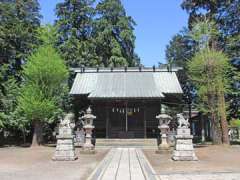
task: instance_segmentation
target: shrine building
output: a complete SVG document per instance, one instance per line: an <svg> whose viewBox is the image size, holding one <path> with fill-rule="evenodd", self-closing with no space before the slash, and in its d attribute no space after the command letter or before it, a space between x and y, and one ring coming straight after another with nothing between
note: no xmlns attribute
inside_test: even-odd
<svg viewBox="0 0 240 180"><path fill-rule="evenodd" d="M74 68L75 78L70 93L71 96L72 94L75 113L75 115L79 116L79 112L84 111L90 105L93 111L93 114L98 118L94 121L96 137L101 138L151 138L155 137L158 124L156 117L161 111L161 104L166 104L170 106L181 102L183 92L176 74L179 68L172 68L170 72L166 67L156 68L150 68L138 67L132 68L128 67L118 68L82 68Z"/></svg>

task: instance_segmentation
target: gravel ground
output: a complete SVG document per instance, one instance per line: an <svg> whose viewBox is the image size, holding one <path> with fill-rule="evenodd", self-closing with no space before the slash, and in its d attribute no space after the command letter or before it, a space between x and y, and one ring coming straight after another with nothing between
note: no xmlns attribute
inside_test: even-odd
<svg viewBox="0 0 240 180"><path fill-rule="evenodd" d="M97 165L104 157L108 150L106 149L98 149L96 154L92 155L79 154L79 149L76 149L78 157L78 160L70 162L52 161L51 159L54 153L55 148L49 147L31 148L10 147L6 148L0 148L0 180L56 180L82 180L86 179L93 170Z"/></svg>
<svg viewBox="0 0 240 180"><path fill-rule="evenodd" d="M183 180L217 180L240 180L240 146L232 146L228 147L224 146L201 146L196 148L195 148L199 161L187 161L183 162L175 161L171 160L171 154L156 154L154 149L148 150L143 150L146 156L152 165L156 172L162 180L176 180L174 179Z"/></svg>

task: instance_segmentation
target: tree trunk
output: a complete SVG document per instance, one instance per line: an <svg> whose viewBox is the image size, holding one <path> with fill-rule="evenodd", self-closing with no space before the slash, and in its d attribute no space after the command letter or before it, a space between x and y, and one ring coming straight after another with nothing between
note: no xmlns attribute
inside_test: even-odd
<svg viewBox="0 0 240 180"><path fill-rule="evenodd" d="M214 112L212 112L211 117L212 125L211 127L212 131L211 129L212 133L212 138L213 144L222 144L221 132L220 129L218 121L216 116Z"/></svg>
<svg viewBox="0 0 240 180"><path fill-rule="evenodd" d="M212 136L212 140L213 144L222 144L222 139L221 135L222 137L220 126L217 115L216 110L217 106L216 108L216 98L218 97L214 96L214 93L209 93L208 98L208 104L210 109L211 121L212 127L211 125Z"/></svg>
<svg viewBox="0 0 240 180"><path fill-rule="evenodd" d="M226 113L225 100L224 94L221 90L218 95L219 104L219 108L220 120L222 132L222 138L223 144L230 144L229 140L228 131L228 125L226 117Z"/></svg>
<svg viewBox="0 0 240 180"><path fill-rule="evenodd" d="M42 135L42 125L40 121L36 120L34 122L33 120L33 125L34 127L33 132L33 136L32 143L31 147L37 147L41 145L42 145L42 138L43 140Z"/></svg>
<svg viewBox="0 0 240 180"><path fill-rule="evenodd" d="M23 143L25 146L26 142L26 135L24 127L22 130L23 139Z"/></svg>
<svg viewBox="0 0 240 180"><path fill-rule="evenodd" d="M4 136L3 129L0 129L0 146L4 145Z"/></svg>

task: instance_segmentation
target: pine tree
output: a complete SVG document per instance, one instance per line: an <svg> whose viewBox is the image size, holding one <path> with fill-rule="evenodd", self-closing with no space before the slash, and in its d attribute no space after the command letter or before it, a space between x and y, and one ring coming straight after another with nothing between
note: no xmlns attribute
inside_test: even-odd
<svg viewBox="0 0 240 180"><path fill-rule="evenodd" d="M232 69L230 62L226 55L222 52L216 49L215 45L214 40L218 34L217 28L213 22L207 20L205 21L201 21L194 25L191 34L192 38L197 42L199 49L192 59L188 63L188 71L190 78L194 84L197 90L198 100L198 107L203 113L210 114L212 127L213 142L216 144L221 144L222 142L225 144L229 144L228 129L228 125L226 117L226 108L225 95L229 88L230 82L231 82L228 74Z"/></svg>

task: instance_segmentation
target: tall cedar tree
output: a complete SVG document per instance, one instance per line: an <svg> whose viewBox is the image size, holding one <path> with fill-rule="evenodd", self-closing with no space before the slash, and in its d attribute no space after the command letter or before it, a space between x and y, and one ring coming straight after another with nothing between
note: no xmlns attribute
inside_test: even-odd
<svg viewBox="0 0 240 180"><path fill-rule="evenodd" d="M97 64L97 59L95 53L95 49L92 36L93 26L93 22L94 10L93 6L94 0L65 0L65 1L57 4L56 9L56 14L58 19L56 21L56 25L58 29L58 39L57 46L60 51L62 56L66 62L68 66L73 67L78 67L81 65L92 66Z"/></svg>
<svg viewBox="0 0 240 180"><path fill-rule="evenodd" d="M56 13L58 18L56 22L58 29L58 41L57 45L63 57L69 66L74 67L79 67L80 65L91 66L96 66L96 65L108 67L109 66L122 66L124 65L133 66L140 63L138 56L134 53L134 47L135 37L133 33L135 23L131 17L127 16L124 8L119 0L107 0L101 1L97 4L96 9L93 8L94 0L65 0L64 2L57 4Z"/></svg>
<svg viewBox="0 0 240 180"><path fill-rule="evenodd" d="M96 52L100 60L101 65L106 66L104 67L111 66L121 66L125 65L130 66L135 66L138 62L135 57L134 50L135 37L133 32L135 23L131 17L126 15L126 12L120 0L103 0L98 3L96 9L97 17L94 28L94 34L96 41L97 49L96 47Z"/></svg>
<svg viewBox="0 0 240 180"><path fill-rule="evenodd" d="M8 128L13 126L13 115L17 105L16 98L19 92L19 85L22 79L22 66L26 61L29 54L37 47L38 41L38 34L37 30L40 25L40 21L39 6L37 0L1 0L0 5L0 125L4 126L4 128ZM21 125L14 124L15 127L20 127Z"/></svg>
<svg viewBox="0 0 240 180"><path fill-rule="evenodd" d="M0 33L0 64L7 64L9 68L9 73L13 74L17 77L19 77L19 72L21 69L22 64L26 61L27 56L31 53L38 43L38 35L37 30L40 25L40 21L39 6L37 0L2 0L0 4Z"/></svg>

